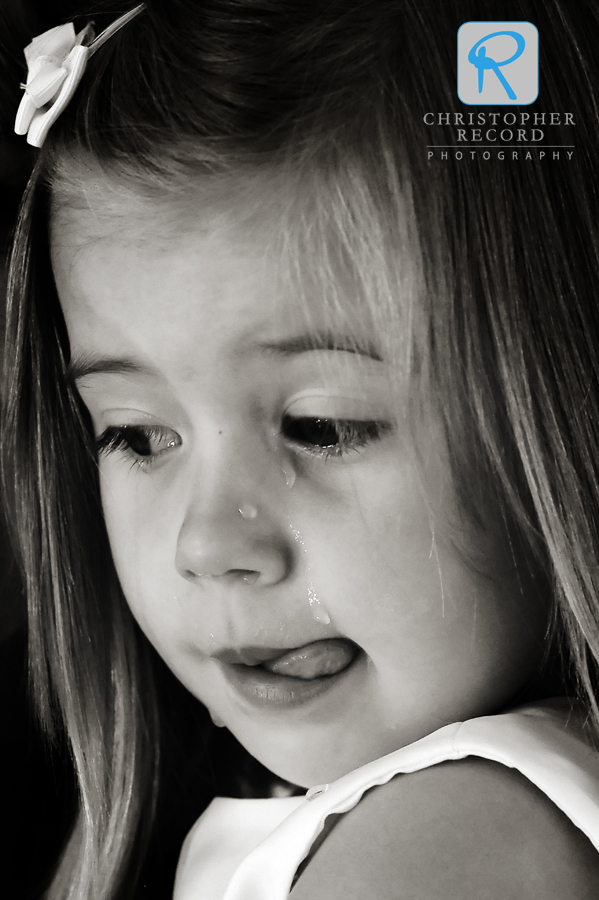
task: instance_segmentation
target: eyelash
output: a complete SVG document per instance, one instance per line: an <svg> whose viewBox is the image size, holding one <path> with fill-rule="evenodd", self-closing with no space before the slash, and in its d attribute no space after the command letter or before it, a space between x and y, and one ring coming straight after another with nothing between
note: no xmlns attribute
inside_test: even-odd
<svg viewBox="0 0 599 900"><path fill-rule="evenodd" d="M296 417L285 414L282 422L281 435L288 441L314 456L326 459L339 458L351 451L357 451L379 440L391 430L391 424L385 421L338 419L306 416ZM121 451L140 468L147 468L159 460L163 455L181 444L181 439L173 430L155 426L109 426L97 440L98 454L108 455ZM152 442L167 445L152 453ZM139 444L144 443L143 451Z"/></svg>
<svg viewBox="0 0 599 900"><path fill-rule="evenodd" d="M120 451L132 459L133 463L141 468L145 468L151 466L165 453L181 444L181 438L172 430L156 426L109 426L97 440L98 453L107 455ZM152 452L152 440L161 443L166 443L165 447L156 452ZM140 450L139 441L144 441L149 449L147 453ZM134 449L137 443L139 449ZM172 435L171 440L167 438Z"/></svg>
<svg viewBox="0 0 599 900"><path fill-rule="evenodd" d="M383 421L339 419L303 416L304 417L294 417L284 414L281 433L288 440L316 456L327 459L341 457L351 451L357 451L370 444L379 440L391 430L391 424Z"/></svg>

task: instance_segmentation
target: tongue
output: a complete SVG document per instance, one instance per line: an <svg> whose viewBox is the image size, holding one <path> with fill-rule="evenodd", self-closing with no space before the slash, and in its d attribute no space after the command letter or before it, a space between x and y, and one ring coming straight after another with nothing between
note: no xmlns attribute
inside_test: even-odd
<svg viewBox="0 0 599 900"><path fill-rule="evenodd" d="M263 667L268 671L274 674L307 680L315 678L337 674L349 665L355 657L356 647L349 641L342 639L331 639L314 642L289 651L276 659L263 663Z"/></svg>

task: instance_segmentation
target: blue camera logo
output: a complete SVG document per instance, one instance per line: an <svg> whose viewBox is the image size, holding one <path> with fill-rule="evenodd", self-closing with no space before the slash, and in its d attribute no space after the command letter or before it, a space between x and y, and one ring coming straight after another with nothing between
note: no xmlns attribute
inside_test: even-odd
<svg viewBox="0 0 599 900"><path fill-rule="evenodd" d="M527 105L534 102L538 95L538 49L539 41L537 28L531 22L466 22L458 29L458 97L464 103L470 105Z"/></svg>

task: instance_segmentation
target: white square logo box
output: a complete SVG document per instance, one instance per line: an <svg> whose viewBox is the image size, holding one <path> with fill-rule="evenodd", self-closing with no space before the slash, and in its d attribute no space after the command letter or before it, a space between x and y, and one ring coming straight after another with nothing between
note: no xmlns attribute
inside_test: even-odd
<svg viewBox="0 0 599 900"><path fill-rule="evenodd" d="M539 39L537 27L529 22L499 21L469 22L462 24L458 31L458 65L457 90L459 99L467 105L527 105L534 102L538 95L538 59Z"/></svg>

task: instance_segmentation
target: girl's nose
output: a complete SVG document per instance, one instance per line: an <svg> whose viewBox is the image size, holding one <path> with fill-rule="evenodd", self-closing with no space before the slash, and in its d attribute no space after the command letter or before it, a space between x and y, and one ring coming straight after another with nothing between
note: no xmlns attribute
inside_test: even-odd
<svg viewBox="0 0 599 900"><path fill-rule="evenodd" d="M294 559L293 543L287 535L286 530L271 511L268 503L259 501L240 490L236 499L232 490L220 495L214 491L211 496L203 496L199 495L190 500L177 540L176 565L178 573L187 580L218 579L220 584L252 584L263 587L280 583L290 574Z"/></svg>

